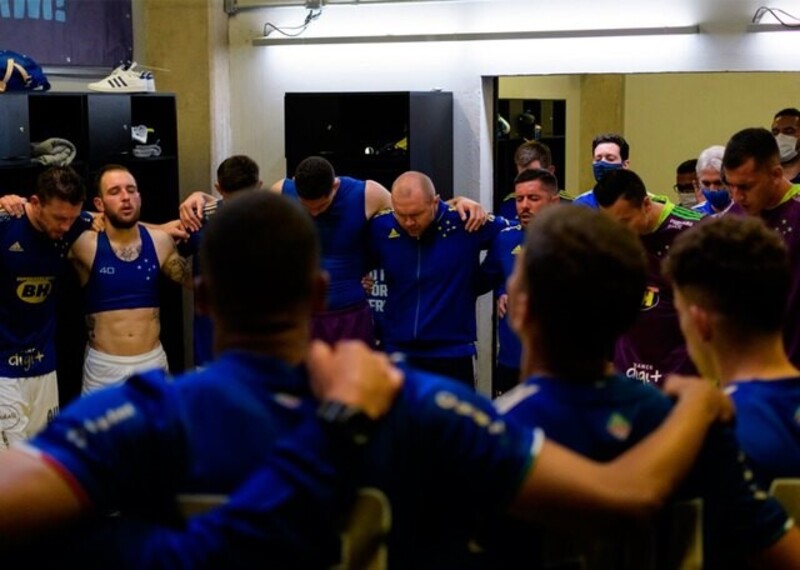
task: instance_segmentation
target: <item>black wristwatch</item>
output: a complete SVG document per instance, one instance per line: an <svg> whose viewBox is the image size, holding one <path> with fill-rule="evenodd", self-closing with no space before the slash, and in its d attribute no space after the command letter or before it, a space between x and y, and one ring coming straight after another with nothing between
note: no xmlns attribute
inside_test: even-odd
<svg viewBox="0 0 800 570"><path fill-rule="evenodd" d="M328 400L320 403L317 409L317 416L338 435L357 445L363 445L367 443L374 429L376 421L369 417L361 408L333 400Z"/></svg>

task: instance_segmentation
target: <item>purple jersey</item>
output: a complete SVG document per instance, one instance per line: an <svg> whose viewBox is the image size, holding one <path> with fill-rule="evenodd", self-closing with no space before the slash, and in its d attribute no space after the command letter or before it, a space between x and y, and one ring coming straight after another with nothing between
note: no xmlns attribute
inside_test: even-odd
<svg viewBox="0 0 800 570"><path fill-rule="evenodd" d="M765 381L757 380L734 382L726 390L733 400L736 408L736 421L735 428L737 439L751 462L758 482L767 489L774 478L800 478L800 377L784 379Z"/></svg>
<svg viewBox="0 0 800 570"><path fill-rule="evenodd" d="M795 366L800 366L800 185L793 185L785 195L778 206L769 210L764 210L760 215L766 225L779 233L784 240L789 252L792 275L791 287L786 309L787 317L784 324L784 343L790 359ZM729 210L730 215L747 215L737 204L733 204Z"/></svg>
<svg viewBox="0 0 800 570"><path fill-rule="evenodd" d="M72 244L82 232L91 227L91 215L83 212L64 237L55 241L33 226L27 216L19 218L0 217L0 377L17 378L43 375L55 370L55 323L56 319L55 292L56 281L66 267L66 256Z"/></svg>
<svg viewBox="0 0 800 570"><path fill-rule="evenodd" d="M614 364L620 373L647 383L660 385L669 373L691 374L696 372L690 359L679 325L678 315L673 302L673 291L668 281L662 274L660 266L676 236L681 232L693 226L701 219L701 215L670 203L665 203L657 228L652 232L640 237L648 256L648 270L646 288L639 317L631 328L619 338L614 351Z"/></svg>

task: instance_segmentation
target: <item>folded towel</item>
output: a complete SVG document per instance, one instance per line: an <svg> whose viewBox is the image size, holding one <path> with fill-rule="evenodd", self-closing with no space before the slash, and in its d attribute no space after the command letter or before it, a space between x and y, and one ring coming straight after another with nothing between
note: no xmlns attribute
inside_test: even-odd
<svg viewBox="0 0 800 570"><path fill-rule="evenodd" d="M77 153L75 145L67 139L53 137L41 142L31 144L32 161L44 165L68 166L73 161Z"/></svg>

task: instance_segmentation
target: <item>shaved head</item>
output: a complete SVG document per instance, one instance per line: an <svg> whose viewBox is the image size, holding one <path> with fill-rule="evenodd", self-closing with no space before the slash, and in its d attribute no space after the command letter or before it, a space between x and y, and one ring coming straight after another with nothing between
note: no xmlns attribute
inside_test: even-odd
<svg viewBox="0 0 800 570"><path fill-rule="evenodd" d="M439 200L432 181L428 176L420 172L410 171L399 176L392 185L391 198L395 217L402 228L412 237L419 237L430 225L435 218Z"/></svg>

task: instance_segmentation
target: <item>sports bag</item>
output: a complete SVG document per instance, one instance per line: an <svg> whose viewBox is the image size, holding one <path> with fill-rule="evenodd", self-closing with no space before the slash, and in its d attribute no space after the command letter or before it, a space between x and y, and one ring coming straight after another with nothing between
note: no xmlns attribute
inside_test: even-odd
<svg viewBox="0 0 800 570"><path fill-rule="evenodd" d="M23 91L39 89L46 91L50 89L50 84L40 65L30 57L10 50L0 50L0 93L7 91Z"/></svg>

